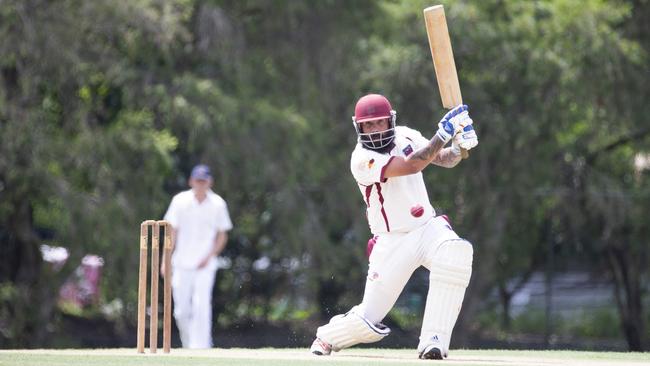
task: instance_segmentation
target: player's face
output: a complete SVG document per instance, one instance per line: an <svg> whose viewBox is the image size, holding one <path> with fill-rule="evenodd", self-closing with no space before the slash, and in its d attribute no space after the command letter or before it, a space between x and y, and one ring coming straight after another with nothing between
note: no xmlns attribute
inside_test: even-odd
<svg viewBox="0 0 650 366"><path fill-rule="evenodd" d="M212 183L212 180L208 179L209 180L203 179L198 179L190 178L189 183L190 187L197 193L202 194L206 193L210 188Z"/></svg>
<svg viewBox="0 0 650 366"><path fill-rule="evenodd" d="M389 119L387 118L383 118L385 119L382 119L371 121L364 122L360 124L363 133L373 133L382 132L388 129L389 123Z"/></svg>

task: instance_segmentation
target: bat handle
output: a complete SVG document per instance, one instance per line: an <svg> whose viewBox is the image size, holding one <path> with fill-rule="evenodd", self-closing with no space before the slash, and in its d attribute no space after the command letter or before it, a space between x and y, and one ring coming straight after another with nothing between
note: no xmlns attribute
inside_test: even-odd
<svg viewBox="0 0 650 366"><path fill-rule="evenodd" d="M462 159L467 159L469 156L468 150L461 148L461 155Z"/></svg>

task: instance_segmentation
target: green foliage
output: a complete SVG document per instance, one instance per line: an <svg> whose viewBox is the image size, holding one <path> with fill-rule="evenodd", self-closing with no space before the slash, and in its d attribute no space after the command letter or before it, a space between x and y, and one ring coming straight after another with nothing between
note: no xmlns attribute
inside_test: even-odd
<svg viewBox="0 0 650 366"><path fill-rule="evenodd" d="M602 309L592 312L585 312L578 317L564 320L568 333L575 334L582 337L601 338L607 338L614 339L621 338L622 334L617 313L614 309Z"/></svg>
<svg viewBox="0 0 650 366"><path fill-rule="evenodd" d="M397 327L401 329L413 331L418 332L422 321L422 317L418 311L418 313L414 312L409 309L394 308L389 312L388 317Z"/></svg>
<svg viewBox="0 0 650 366"><path fill-rule="evenodd" d="M554 326L551 330L554 336L566 339L620 339L623 335L619 323L618 315L614 307L591 310L577 311L570 315L553 315L551 320ZM482 311L477 318L477 322L483 332L494 334L498 338L502 340L512 339L521 336L537 334L541 335L546 333L549 329L547 324L548 320L545 312L541 309L530 309L511 319L510 328L504 331L501 326L501 315L494 311Z"/></svg>
<svg viewBox="0 0 650 366"><path fill-rule="evenodd" d="M512 331L522 333L539 333L543 332L546 326L547 320L545 314L543 310L533 310L525 312L520 316L513 319L513 324ZM555 318L551 320L557 325L559 319Z"/></svg>

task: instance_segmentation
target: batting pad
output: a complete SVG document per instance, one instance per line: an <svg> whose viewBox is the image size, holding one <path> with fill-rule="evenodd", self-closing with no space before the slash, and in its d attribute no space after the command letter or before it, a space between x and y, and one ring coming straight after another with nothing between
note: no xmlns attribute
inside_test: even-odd
<svg viewBox="0 0 650 366"><path fill-rule="evenodd" d="M433 340L439 340L443 347L443 353L447 353L451 337L451 334L461 308L467 286L471 277L473 253L472 244L465 240L459 239L445 241L437 251L430 269L430 281L418 351L422 350Z"/></svg>
<svg viewBox="0 0 650 366"><path fill-rule="evenodd" d="M381 324L374 325L362 316L354 312L354 308L344 315L338 315L332 318L329 323L322 326L317 329L316 336L332 346L332 350L336 351L353 346L360 343L372 343L381 340L391 332L391 329Z"/></svg>

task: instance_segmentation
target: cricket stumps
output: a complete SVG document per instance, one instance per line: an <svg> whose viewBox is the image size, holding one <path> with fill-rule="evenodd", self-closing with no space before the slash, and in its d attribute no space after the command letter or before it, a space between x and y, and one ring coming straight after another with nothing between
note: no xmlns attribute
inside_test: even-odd
<svg viewBox="0 0 650 366"><path fill-rule="evenodd" d="M163 264L164 268L163 281L164 286L163 293L163 353L169 353L171 348L171 277L172 229L170 224L166 221L145 220L140 227L140 250L137 319L137 353L144 353L145 343L147 305L147 283L148 251L151 247L150 302L149 348L151 353L156 353L158 346L158 328L159 324L158 317L160 265L160 247L163 247Z"/></svg>

